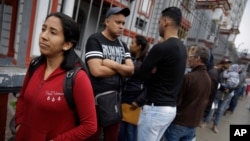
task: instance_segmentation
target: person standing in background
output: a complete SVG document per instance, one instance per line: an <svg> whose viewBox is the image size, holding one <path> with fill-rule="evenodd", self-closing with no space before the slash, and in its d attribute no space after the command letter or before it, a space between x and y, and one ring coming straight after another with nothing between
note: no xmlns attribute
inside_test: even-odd
<svg viewBox="0 0 250 141"><path fill-rule="evenodd" d="M125 78L125 80L122 92L122 103L126 103L131 105L130 110L134 110L140 107L144 104L145 98L146 87L143 81L135 79L132 75L131 77ZM131 44L130 45L130 51L135 68L135 71L139 69L141 64L145 58L149 47L147 39L143 36L139 35L136 35L132 40ZM125 121L122 121L121 124L119 135L119 141L135 141L137 136L137 125L134 125Z"/></svg>
<svg viewBox="0 0 250 141"><path fill-rule="evenodd" d="M240 69L238 64L232 64L227 71L224 71L223 76L225 80L225 82L222 82L221 85L221 89L228 89L230 93L231 92L238 86L238 85L240 81L239 76L239 71Z"/></svg>
<svg viewBox="0 0 250 141"><path fill-rule="evenodd" d="M192 70L191 72L185 75L182 84L178 97L177 102L177 113L175 119L167 129L164 136L166 141L177 141L181 140L190 141L195 137L196 128L199 124L202 117L205 109L209 100L212 84L211 86L211 81L206 68L206 64L209 58L209 50L204 47L190 46L188 54L188 64Z"/></svg>
<svg viewBox="0 0 250 141"><path fill-rule="evenodd" d="M169 7L164 9L159 20L159 33L163 40L163 41L153 46L149 52L145 60L138 71L135 71L136 78L140 79L145 81L147 86L146 101L141 111L138 123L138 130L137 141L159 141L167 128L173 120L176 114L176 101L177 97L185 71L187 54L186 48L183 43L178 37L178 30L181 24L182 16L181 10L176 7Z"/></svg>
<svg viewBox="0 0 250 141"><path fill-rule="evenodd" d="M207 110L208 111L207 114L204 115L204 118L201 123L200 126L202 128L206 127L207 125L211 120L214 115L215 119L214 117L214 123L212 128L213 132L218 133L219 131L218 126L220 119L223 114L225 110L225 107L230 97L230 94L228 94L229 90L230 89L225 89L222 87L220 87L220 83L224 83L224 81L223 72L228 69L231 63L232 63L229 59L225 58L224 57L215 67L216 70L217 68L217 71L213 70L215 71L214 76L215 77L217 78L217 84L218 82L217 89L214 94L213 99L209 99L213 101L211 105L208 105ZM209 107L210 110L208 110ZM211 96L210 98L212 98Z"/></svg>
<svg viewBox="0 0 250 141"><path fill-rule="evenodd" d="M242 97L245 89L245 79L247 75L246 76L246 72L245 69L243 65L240 65L239 76L240 79L239 84L234 91L234 95L231 100L229 106L229 107L226 112L228 112L232 114L233 114L234 111L238 103L238 100L241 95Z"/></svg>
<svg viewBox="0 0 250 141"><path fill-rule="evenodd" d="M127 8L122 9L118 7L112 7L107 11L106 16L105 22L106 28L101 32L95 33L88 38L86 46L86 51L85 58L93 87L94 92L95 96L96 94L112 90L119 91L121 90L121 81L122 77L127 77L133 75L134 71L134 66L131 57L130 53L125 43L124 43L117 38L123 33L125 22L125 17L129 16L130 10ZM116 123L103 127L98 121L98 129L96 133L88 141L99 141L101 131L103 128L104 141L118 141L118 136L120 121L117 121ZM102 116L97 113L98 117Z"/></svg>

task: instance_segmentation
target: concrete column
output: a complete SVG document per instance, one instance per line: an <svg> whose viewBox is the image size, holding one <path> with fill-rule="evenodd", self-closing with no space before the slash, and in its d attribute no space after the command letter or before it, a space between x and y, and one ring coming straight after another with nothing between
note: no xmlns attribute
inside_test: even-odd
<svg viewBox="0 0 250 141"><path fill-rule="evenodd" d="M65 0L63 6L64 4L63 9L63 13L64 13L69 16L72 17L73 16L73 12L74 8L75 0Z"/></svg>
<svg viewBox="0 0 250 141"><path fill-rule="evenodd" d="M37 5L37 9L35 19L33 32L31 48L31 56L39 56L40 54L39 45L38 47L39 39L39 35L41 31L42 25L43 24L45 19L48 14L49 10L50 0L38 0Z"/></svg>
<svg viewBox="0 0 250 141"><path fill-rule="evenodd" d="M20 28L20 34L19 45L17 57L17 66L25 66L26 58L26 53L28 42L29 33L30 29L30 22L32 10L33 2L33 0L25 0L24 4L23 5L23 12L22 10L23 15L21 20L22 22Z"/></svg>

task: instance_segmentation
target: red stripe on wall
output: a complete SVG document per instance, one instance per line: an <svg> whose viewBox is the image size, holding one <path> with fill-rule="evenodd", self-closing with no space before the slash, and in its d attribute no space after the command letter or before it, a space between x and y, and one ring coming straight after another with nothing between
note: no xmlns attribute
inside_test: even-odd
<svg viewBox="0 0 250 141"><path fill-rule="evenodd" d="M57 12L58 2L58 0L53 0L52 3L51 13L52 12Z"/></svg>
<svg viewBox="0 0 250 141"><path fill-rule="evenodd" d="M14 57L15 52L14 47L15 36L16 26L17 17L18 1L16 0L11 0L13 1L7 0L6 3L7 4L12 6L11 24L10 32L9 43L8 51L7 56L10 57Z"/></svg>
<svg viewBox="0 0 250 141"><path fill-rule="evenodd" d="M28 66L31 60L32 59L30 55L31 49L32 40L33 32L34 25L35 21L36 10L37 6L36 8L37 4L37 0L33 0L33 4L31 5L33 5L31 13L30 26L28 41L27 45L26 58L25 65Z"/></svg>
<svg viewBox="0 0 250 141"><path fill-rule="evenodd" d="M115 6L123 8L127 7L127 6L123 4L118 1L114 0L106 0L103 2L111 4L112 3L114 8L114 6Z"/></svg>

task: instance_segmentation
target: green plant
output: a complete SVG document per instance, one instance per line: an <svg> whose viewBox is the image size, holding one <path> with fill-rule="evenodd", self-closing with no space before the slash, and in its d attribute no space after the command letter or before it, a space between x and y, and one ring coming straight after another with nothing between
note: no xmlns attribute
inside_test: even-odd
<svg viewBox="0 0 250 141"><path fill-rule="evenodd" d="M14 109L16 109L16 106L17 100L12 100L11 99L10 104Z"/></svg>

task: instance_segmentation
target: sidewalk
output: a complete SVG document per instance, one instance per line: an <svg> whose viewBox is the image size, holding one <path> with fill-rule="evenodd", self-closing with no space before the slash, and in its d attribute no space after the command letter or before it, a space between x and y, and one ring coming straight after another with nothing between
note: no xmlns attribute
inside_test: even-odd
<svg viewBox="0 0 250 141"><path fill-rule="evenodd" d="M250 125L250 110L247 109L247 107L250 107L250 96L249 96L244 99L239 99L238 104L236 108L234 113L230 115L231 114L227 114L227 115L222 117L218 127L219 129L219 133L215 133L211 130L212 124L211 122L206 128L203 128L197 127L196 137L196 141L229 141L229 130L230 124L242 124L246 125L246 124ZM6 129L6 141L12 137L11 133L9 129L9 122L11 117L12 119L14 112L13 108L9 105L8 108L7 131ZM11 93L9 96L9 101L15 100L15 98Z"/></svg>
<svg viewBox="0 0 250 141"><path fill-rule="evenodd" d="M248 110L248 107L250 107L250 96L248 96L243 99L239 99L238 102L238 104L233 114L227 114L227 115L222 117L218 127L219 129L219 133L215 133L211 130L212 126L212 121L207 127L203 128L197 127L196 134L196 141L229 141L230 129L230 124L233 125L237 124L242 125L250 125L250 110Z"/></svg>

